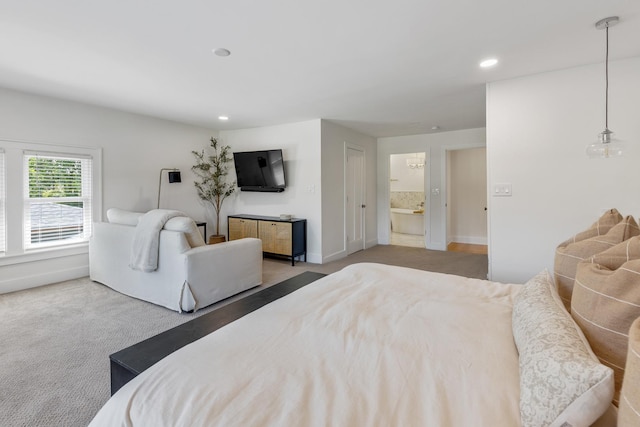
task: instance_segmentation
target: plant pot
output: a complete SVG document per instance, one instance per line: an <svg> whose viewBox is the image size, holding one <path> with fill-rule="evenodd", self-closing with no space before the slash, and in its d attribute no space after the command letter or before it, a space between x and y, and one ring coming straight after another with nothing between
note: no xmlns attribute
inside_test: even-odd
<svg viewBox="0 0 640 427"><path fill-rule="evenodd" d="M226 236L224 235L211 235L209 238L208 244L214 244L221 243L226 241Z"/></svg>

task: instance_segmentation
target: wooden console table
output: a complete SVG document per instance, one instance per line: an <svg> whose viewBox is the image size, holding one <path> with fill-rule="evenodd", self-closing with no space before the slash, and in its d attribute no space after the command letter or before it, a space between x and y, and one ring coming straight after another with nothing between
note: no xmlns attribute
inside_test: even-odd
<svg viewBox="0 0 640 427"><path fill-rule="evenodd" d="M283 256L291 259L291 263L293 266L296 258L304 255L304 260L306 263L306 247L307 243L306 224L306 219L295 218L288 220L283 220L277 217L250 215L241 214L228 216L228 232L229 240L234 240L247 237L253 237L262 239L263 253L269 255Z"/></svg>
<svg viewBox="0 0 640 427"><path fill-rule="evenodd" d="M298 289L307 285L320 278L325 276L325 274L308 271L217 309L141 342L110 355L111 379L111 394L113 394L132 379L157 362L175 351L196 340L249 313Z"/></svg>

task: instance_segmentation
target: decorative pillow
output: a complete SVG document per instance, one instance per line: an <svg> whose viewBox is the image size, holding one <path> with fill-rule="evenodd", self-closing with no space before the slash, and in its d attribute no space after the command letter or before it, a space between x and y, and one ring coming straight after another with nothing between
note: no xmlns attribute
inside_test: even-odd
<svg viewBox="0 0 640 427"><path fill-rule="evenodd" d="M117 208L111 208L107 210L107 220L111 223L136 226L138 224L139 218L145 214L121 209Z"/></svg>
<svg viewBox="0 0 640 427"><path fill-rule="evenodd" d="M636 236L592 257L591 262L582 262L578 265L571 306L571 315L584 333L591 347L602 363L612 368L615 372L616 388L614 404L618 404L618 396L621 389L628 344L628 332L633 321L640 316L640 236Z"/></svg>
<svg viewBox="0 0 640 427"><path fill-rule="evenodd" d="M625 376L620 397L620 402L618 416L618 427L627 427L640 426L640 317L633 322L629 332L629 344L625 372Z"/></svg>
<svg viewBox="0 0 640 427"><path fill-rule="evenodd" d="M171 218L165 223L164 228L166 230L184 232L189 244L192 248L202 246L206 244L196 225L195 221L188 217L183 216L179 217L175 217Z"/></svg>
<svg viewBox="0 0 640 427"><path fill-rule="evenodd" d="M512 318L513 335L519 354L520 378L520 409L522 426L587 426L593 424L609 407L613 394L614 386L613 371L598 362L584 337L565 309L557 294L553 281L546 270L528 281L515 297Z"/></svg>
<svg viewBox="0 0 640 427"><path fill-rule="evenodd" d="M594 223L587 229L578 233L558 246L566 246L571 243L573 243L593 237L606 234L613 226L620 222L623 218L617 209L609 209Z"/></svg>
<svg viewBox="0 0 640 427"><path fill-rule="evenodd" d="M564 245L564 243L559 246L556 250L554 269L556 284L558 288L558 292L567 310L570 310L571 300L571 296L574 285L575 275L578 263L615 245L629 238L640 234L640 230L634 218L629 215L617 224L612 227L603 235L599 235Z"/></svg>

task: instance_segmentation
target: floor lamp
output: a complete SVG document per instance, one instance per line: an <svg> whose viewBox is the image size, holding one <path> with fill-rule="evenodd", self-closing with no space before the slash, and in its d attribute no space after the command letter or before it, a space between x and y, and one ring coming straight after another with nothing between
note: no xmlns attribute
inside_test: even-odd
<svg viewBox="0 0 640 427"><path fill-rule="evenodd" d="M181 177L179 169L175 168L162 168L160 171L159 181L159 185L157 203L157 209L160 205L160 199L162 183L162 177L163 171L169 171L168 173L169 183L177 183L181 182Z"/></svg>

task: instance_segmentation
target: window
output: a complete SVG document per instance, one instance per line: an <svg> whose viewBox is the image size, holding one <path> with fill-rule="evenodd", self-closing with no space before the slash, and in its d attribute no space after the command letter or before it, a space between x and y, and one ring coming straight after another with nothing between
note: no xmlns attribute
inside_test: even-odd
<svg viewBox="0 0 640 427"><path fill-rule="evenodd" d="M5 243L5 228L6 230L5 221L5 180L4 157L4 151L0 148L0 254L4 254L6 250Z"/></svg>
<svg viewBox="0 0 640 427"><path fill-rule="evenodd" d="M0 139L0 267L62 257L86 254L93 221L101 219L101 166L102 150L96 147L60 145Z"/></svg>
<svg viewBox="0 0 640 427"><path fill-rule="evenodd" d="M25 152L23 157L24 191L23 228L24 248L31 249L63 245L88 241L91 234L92 214L92 159L87 156L53 153Z"/></svg>

